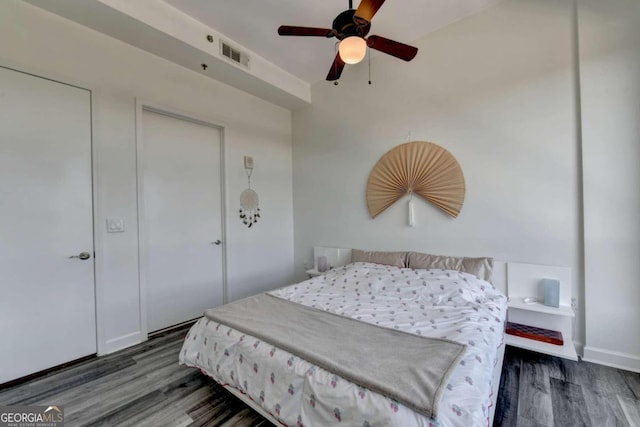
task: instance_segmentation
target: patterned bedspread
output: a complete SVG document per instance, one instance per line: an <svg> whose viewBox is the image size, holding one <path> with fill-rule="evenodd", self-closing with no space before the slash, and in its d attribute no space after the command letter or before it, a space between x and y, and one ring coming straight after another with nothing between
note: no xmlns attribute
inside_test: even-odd
<svg viewBox="0 0 640 427"><path fill-rule="evenodd" d="M502 343L504 323L506 316L506 298L490 284L467 274L453 271L403 269L366 263L356 263L330 271L324 275L271 292L275 296L366 322L419 335L447 338L468 345L467 351L449 380L440 405L438 420L429 419L388 398L358 386L267 343L205 318L197 322L188 334L180 355L180 362L200 369L220 383L236 387L286 425L407 426L487 426L493 373L498 348ZM398 358L403 353L398 348Z"/></svg>

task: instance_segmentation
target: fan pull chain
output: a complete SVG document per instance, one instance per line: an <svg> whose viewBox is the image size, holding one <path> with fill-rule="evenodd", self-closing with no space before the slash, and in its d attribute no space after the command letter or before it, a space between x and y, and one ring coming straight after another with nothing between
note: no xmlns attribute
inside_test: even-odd
<svg viewBox="0 0 640 427"><path fill-rule="evenodd" d="M341 42L336 42L334 45L336 55L338 55L339 49L339 43ZM338 72L337 71L337 65L334 60L334 62L333 67L334 65L334 71ZM337 81L338 80L334 81L334 86L336 86L340 83Z"/></svg>
<svg viewBox="0 0 640 427"><path fill-rule="evenodd" d="M372 84L371 77L371 51L372 50L368 49L368 69L369 77L368 84L370 85Z"/></svg>

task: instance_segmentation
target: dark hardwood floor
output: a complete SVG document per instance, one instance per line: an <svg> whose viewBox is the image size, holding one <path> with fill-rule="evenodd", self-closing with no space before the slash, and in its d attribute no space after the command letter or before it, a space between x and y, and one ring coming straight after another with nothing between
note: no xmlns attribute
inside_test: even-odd
<svg viewBox="0 0 640 427"><path fill-rule="evenodd" d="M90 360L52 372L42 377L17 385L0 389L0 405L56 404L65 406L65 426L270 426L270 424L232 395L196 370L177 365L177 356L187 329L182 328L152 339L147 342L111 355ZM507 347L494 426L640 426L640 374L633 373L583 362L574 362Z"/></svg>
<svg viewBox="0 0 640 427"><path fill-rule="evenodd" d="M107 356L92 359L16 386L0 390L0 405L56 404L64 406L65 426L244 426L272 426L267 421L217 384L197 370L177 365L178 354L188 327L184 327L150 340L144 343Z"/></svg>
<svg viewBox="0 0 640 427"><path fill-rule="evenodd" d="M502 373L500 389L493 426L591 426L595 427L616 426L640 427L640 374L594 364L587 362L576 362L510 347L507 347Z"/></svg>

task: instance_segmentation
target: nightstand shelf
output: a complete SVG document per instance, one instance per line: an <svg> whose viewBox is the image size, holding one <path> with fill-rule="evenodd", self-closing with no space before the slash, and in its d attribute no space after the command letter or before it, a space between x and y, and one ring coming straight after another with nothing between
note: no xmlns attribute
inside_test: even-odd
<svg viewBox="0 0 640 427"><path fill-rule="evenodd" d="M573 343L565 338L565 344L562 346L556 345L534 340L513 335L505 334L505 344L508 345L532 351L577 361L578 359Z"/></svg>
<svg viewBox="0 0 640 427"><path fill-rule="evenodd" d="M551 307L538 303L526 303L520 298L514 299L509 301L508 306L510 308L526 310L560 316L575 317L575 314L573 310L570 306Z"/></svg>
<svg viewBox="0 0 640 427"><path fill-rule="evenodd" d="M513 263L509 263L507 267L508 275L508 292L509 296L508 309L508 321L521 324L561 332L564 345L557 345L505 333L505 343L512 346L572 360L579 360L573 341L573 325L575 314L571 305L571 270L566 267L560 267ZM525 297L534 297L541 301L540 288L540 278L558 278L561 284L559 308L546 306L538 302L528 303L523 302Z"/></svg>
<svg viewBox="0 0 640 427"><path fill-rule="evenodd" d="M564 345L557 345L509 334L505 334L505 344L533 351L574 360L579 360L573 342L573 319L575 315L571 307L562 306L558 308L548 307L541 304L529 304L522 302L521 298L510 300L508 304L508 318L510 322L518 323L561 332L564 340Z"/></svg>

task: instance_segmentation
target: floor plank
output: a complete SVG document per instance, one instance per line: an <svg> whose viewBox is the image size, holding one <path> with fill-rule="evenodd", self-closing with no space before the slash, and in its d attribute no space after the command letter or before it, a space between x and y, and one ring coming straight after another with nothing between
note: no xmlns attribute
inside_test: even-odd
<svg viewBox="0 0 640 427"><path fill-rule="evenodd" d="M551 377L550 381L554 424L569 427L579 427L581 426L590 427L591 423L588 416L585 412L586 407L581 385L575 384Z"/></svg>
<svg viewBox="0 0 640 427"><path fill-rule="evenodd" d="M549 371L547 366L542 364L523 361L520 370L520 385L518 397L518 419L530 420L540 425L548 426L553 425L553 407L551 395Z"/></svg>
<svg viewBox="0 0 640 427"><path fill-rule="evenodd" d="M593 389L583 388L583 393L585 400L585 406L590 420L593 426L614 427L620 426L623 427L630 427L617 398L613 398Z"/></svg>
<svg viewBox="0 0 640 427"><path fill-rule="evenodd" d="M504 363L501 376L500 390L497 398L496 405L501 410L496 410L494 418L494 425L505 427L517 427L517 417L519 389L520 367L521 363Z"/></svg>
<svg viewBox="0 0 640 427"><path fill-rule="evenodd" d="M640 401L633 399L626 398L618 395L618 398L627 422L632 426L640 426Z"/></svg>
<svg viewBox="0 0 640 427"><path fill-rule="evenodd" d="M640 400L640 375L626 371L622 371L622 375L626 384L633 394L635 400Z"/></svg>

